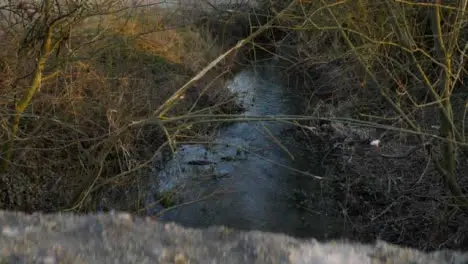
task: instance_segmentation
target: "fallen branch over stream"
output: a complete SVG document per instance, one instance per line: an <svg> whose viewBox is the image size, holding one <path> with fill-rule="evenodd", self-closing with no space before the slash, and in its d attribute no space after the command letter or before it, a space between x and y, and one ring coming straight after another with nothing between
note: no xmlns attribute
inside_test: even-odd
<svg viewBox="0 0 468 264"><path fill-rule="evenodd" d="M258 36L267 30L272 26L275 21L283 17L289 9L290 10L296 3L296 1L292 1L289 5L281 11L277 13L275 17L270 20L265 24L261 26L254 32L247 37L239 41L235 46L231 48L211 62L178 90L168 99L154 112L154 116L163 117L176 103L185 93L189 88L208 73L212 69L216 66L222 61L228 57L234 54L244 46L253 40Z"/></svg>

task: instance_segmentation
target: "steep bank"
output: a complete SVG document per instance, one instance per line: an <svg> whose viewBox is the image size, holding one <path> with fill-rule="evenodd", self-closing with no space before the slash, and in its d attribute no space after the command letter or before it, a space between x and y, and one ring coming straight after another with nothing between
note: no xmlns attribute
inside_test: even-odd
<svg viewBox="0 0 468 264"><path fill-rule="evenodd" d="M453 189L468 190L468 165L465 151L457 151L456 155L443 154L445 135L438 130L445 117L440 111L440 102L431 91L443 91L438 73L442 71L442 64L428 63L424 54L437 58L432 37L430 20L427 16L429 8L408 3L387 6L388 1L345 1L329 7L324 1L299 1L292 12L278 27L288 30L288 37L272 43L278 46L276 57L282 62L286 85L305 99L304 116L339 120L336 124L344 128L366 128L374 130L374 134L382 143L378 153L361 157L348 155L353 146L343 143L351 134L341 134L341 139L329 141L324 140L323 156L319 162L326 167L328 181L322 185L323 194L319 199L309 194L304 195L312 210L320 199L331 199L339 206L326 211L339 211L338 217L346 222L344 236L364 241L378 237L390 242L427 250L441 248L468 249L466 206L454 203L453 196L466 197L466 194L454 194ZM456 65L462 73L444 83L451 83L453 91L449 99L453 114L451 131L462 131L463 137L457 138L457 149L466 144L466 84L460 80L465 78L466 66L464 62ZM446 182L449 178L439 164L450 156L455 168L450 183L455 187L448 191ZM313 131L299 129L292 134L302 140L304 146L315 144ZM405 38L399 32L409 30L415 43L411 44L421 48L421 53L417 55L405 48ZM465 21L456 22L450 12L444 15L442 24L466 25ZM323 128L319 122L303 121L300 125L319 130ZM466 42L466 33L454 37L453 41ZM402 16L395 21L395 7ZM457 51L450 54L456 57L462 55ZM453 6L456 11L457 3L444 3ZM448 32L458 30L454 27L447 28ZM290 1L277 1L286 4Z"/></svg>

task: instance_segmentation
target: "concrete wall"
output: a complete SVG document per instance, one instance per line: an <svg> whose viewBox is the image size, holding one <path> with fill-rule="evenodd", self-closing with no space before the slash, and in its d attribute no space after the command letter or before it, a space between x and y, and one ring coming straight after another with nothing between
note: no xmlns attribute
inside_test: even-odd
<svg viewBox="0 0 468 264"><path fill-rule="evenodd" d="M422 263L427 264L468 263L468 255L451 251L442 251L425 253L380 242L373 245L366 245L336 241L321 243L314 240L299 240L283 235L258 232L243 232L221 227L216 227L200 230L184 228L173 224L164 224L148 218L137 218L125 213L115 213L95 215L85 215L57 214L47 215L39 214L27 215L20 213L0 211L0 223L2 230L0 237L0 263L175 263L179 264L190 263L220 263L224 264L235 263L270 263L339 264L354 263L358 264L375 263Z"/></svg>

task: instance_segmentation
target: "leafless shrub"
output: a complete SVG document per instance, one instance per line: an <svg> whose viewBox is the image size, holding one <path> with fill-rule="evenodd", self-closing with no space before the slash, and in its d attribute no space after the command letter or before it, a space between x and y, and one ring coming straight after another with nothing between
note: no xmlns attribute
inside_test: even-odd
<svg viewBox="0 0 468 264"><path fill-rule="evenodd" d="M4 106L1 115L1 136L4 143L2 155L2 208L29 211L83 210L108 209L137 210L142 204L146 187L145 180L150 175L151 163L166 140L164 133L158 125L132 126L133 122L150 117L157 108L192 74L197 71L220 52L222 48L213 45L207 33L191 27L172 24L167 12L154 5L127 6L125 2L111 1L97 3L46 0L37 2L9 2L6 6L1 6L0 31L3 36L0 42L0 96ZM187 97L185 104L173 111L185 111L194 107L199 110L210 105L212 111L222 111L217 105L230 98L222 88L224 80L221 70L213 74L221 75L213 81L209 77L198 84L210 93L199 101L201 89Z"/></svg>

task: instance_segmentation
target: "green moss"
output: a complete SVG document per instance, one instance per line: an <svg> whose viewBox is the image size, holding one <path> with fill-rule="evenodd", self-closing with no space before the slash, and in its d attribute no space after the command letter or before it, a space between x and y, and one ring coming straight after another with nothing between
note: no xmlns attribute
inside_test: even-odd
<svg viewBox="0 0 468 264"><path fill-rule="evenodd" d="M177 196L175 192L171 191L166 191L168 192L163 192L158 195L157 199L164 208L168 208L176 205L177 203Z"/></svg>

